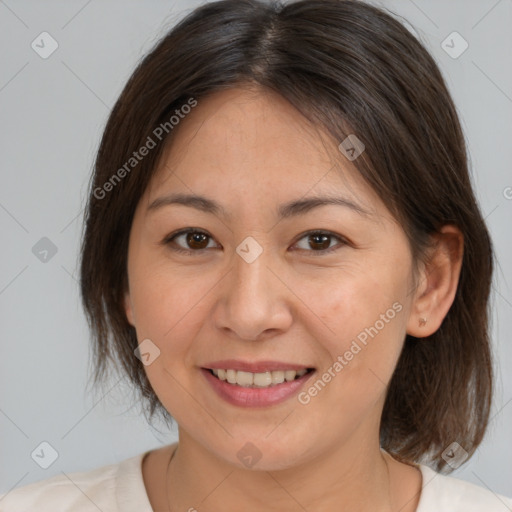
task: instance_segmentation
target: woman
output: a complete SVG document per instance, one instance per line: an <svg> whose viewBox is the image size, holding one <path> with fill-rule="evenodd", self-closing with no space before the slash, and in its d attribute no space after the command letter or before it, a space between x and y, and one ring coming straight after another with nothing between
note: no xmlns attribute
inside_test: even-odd
<svg viewBox="0 0 512 512"><path fill-rule="evenodd" d="M463 136L456 111L437 66L422 45L393 17L374 7L352 0L299 1L282 7L250 0L226 0L199 7L168 33L137 67L112 111L102 139L91 184L81 256L81 296L93 332L97 383L106 377L109 359L124 369L148 406L148 421L157 413L178 423L180 442L92 471L49 479L12 491L0 501L1 510L146 511L173 510L335 510L424 512L512 510L511 499L443 474L463 465L481 443L487 426L492 395L492 379L487 310L493 264L492 245L470 184Z"/></svg>

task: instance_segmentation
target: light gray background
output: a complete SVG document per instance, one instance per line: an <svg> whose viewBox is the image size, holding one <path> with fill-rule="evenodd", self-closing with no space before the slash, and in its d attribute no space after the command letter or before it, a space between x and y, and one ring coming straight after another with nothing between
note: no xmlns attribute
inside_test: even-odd
<svg viewBox="0 0 512 512"><path fill-rule="evenodd" d="M132 395L125 384L112 381L112 390L100 401L85 393L89 358L88 333L78 296L77 263L83 208L92 162L107 115L138 60L176 21L200 3L195 1L17 1L0 1L0 41L4 50L0 75L0 106L2 115L0 213L1 241L0 294L1 328L0 391L0 493L64 472L86 470L112 463L178 439L176 431L161 434L150 429L132 403ZM414 27L441 67L457 105L469 145L476 190L496 247L499 262L493 288L493 340L496 357L497 389L488 436L471 461L454 475L506 495L512 495L512 290L512 246L511 242L512 188L512 0L429 0L379 2L405 18ZM50 442L60 456L46 471L36 464L30 454L42 441ZM31 48L31 42L43 31L48 31L60 46L46 61ZM470 46L457 60L450 57L440 44L452 31L458 31ZM57 246L58 252L44 264L32 252L33 245L46 236Z"/></svg>

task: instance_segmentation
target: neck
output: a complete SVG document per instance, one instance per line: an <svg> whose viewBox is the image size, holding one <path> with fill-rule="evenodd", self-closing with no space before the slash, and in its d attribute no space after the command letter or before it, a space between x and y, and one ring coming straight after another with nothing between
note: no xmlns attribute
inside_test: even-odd
<svg viewBox="0 0 512 512"><path fill-rule="evenodd" d="M408 503L404 506L405 496L398 496L401 486L396 486L396 480L402 476L396 462L376 446L351 442L334 450L329 449L304 463L287 469L269 470L244 469L207 450L180 429L180 440L169 467L167 478L168 486L167 493L172 511L202 509L235 511L243 504L244 512L259 512L263 509L269 512L296 509L324 511L347 510L362 512L378 510L390 512L402 508L403 512L415 511L417 502L409 496Z"/></svg>

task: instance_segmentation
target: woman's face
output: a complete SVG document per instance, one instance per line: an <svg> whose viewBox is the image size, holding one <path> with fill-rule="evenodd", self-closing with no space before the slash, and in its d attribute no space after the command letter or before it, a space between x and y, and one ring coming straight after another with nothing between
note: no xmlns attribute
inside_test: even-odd
<svg viewBox="0 0 512 512"><path fill-rule="evenodd" d="M378 445L379 423L386 392L407 331L413 297L412 260L407 238L377 195L356 175L350 161L330 142L320 136L288 102L273 93L238 88L216 94L200 102L180 124L173 143L136 209L131 232L128 258L129 292L126 297L126 315L136 330L144 357L146 373L157 396L186 434L218 457L241 467L248 453L260 458L258 469L286 468L350 444L354 449ZM293 384L280 384L267 388L249 388L221 381L206 369L224 365L226 369L244 368L242 363L259 363L257 383L282 380L279 368L315 368ZM185 205L164 200L174 194L202 196L222 209L214 212L199 201ZM339 204L284 208L290 204L320 197L339 198ZM228 373L243 383L253 375ZM189 230L170 240L169 234Z"/></svg>

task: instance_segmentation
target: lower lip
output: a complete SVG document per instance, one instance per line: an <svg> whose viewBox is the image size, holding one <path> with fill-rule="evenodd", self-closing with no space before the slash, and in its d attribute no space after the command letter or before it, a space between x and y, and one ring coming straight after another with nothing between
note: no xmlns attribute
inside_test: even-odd
<svg viewBox="0 0 512 512"><path fill-rule="evenodd" d="M266 388L249 388L231 384L216 377L207 369L201 368L202 373L218 395L230 404L243 407L263 407L280 403L294 395L315 372L311 371L299 378L289 382L285 382Z"/></svg>

